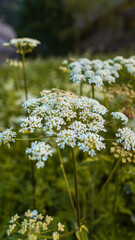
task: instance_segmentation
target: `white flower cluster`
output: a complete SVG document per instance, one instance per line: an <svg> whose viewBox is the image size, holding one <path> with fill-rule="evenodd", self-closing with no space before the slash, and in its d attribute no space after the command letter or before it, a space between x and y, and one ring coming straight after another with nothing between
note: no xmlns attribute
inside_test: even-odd
<svg viewBox="0 0 135 240"><path fill-rule="evenodd" d="M119 112L112 112L111 114L113 117L113 119L120 119L122 122L122 124L127 124L128 120L128 116L127 118L123 113Z"/></svg>
<svg viewBox="0 0 135 240"><path fill-rule="evenodd" d="M35 128L39 128L39 129L43 127L41 126L43 126L41 122L43 118L36 116L29 116L29 117L22 119L21 120L21 125L20 125L21 127L20 132L23 132L24 133L28 131L31 133L33 133L35 129Z"/></svg>
<svg viewBox="0 0 135 240"><path fill-rule="evenodd" d="M96 155L96 150L99 151L102 149L105 149L105 145L102 141L104 140L104 138L97 134L88 132L89 133L83 134L80 138L80 142L78 143L79 149L83 150L84 152L88 152L88 154L92 156L95 155Z"/></svg>
<svg viewBox="0 0 135 240"><path fill-rule="evenodd" d="M34 98L33 98L26 100L22 105L22 107L26 108L25 109L33 107L38 105L39 104L40 106L40 99Z"/></svg>
<svg viewBox="0 0 135 240"><path fill-rule="evenodd" d="M39 124L45 133L51 136L53 135L55 138L56 144L62 148L66 146L71 146L72 148L78 145L81 150L88 152L89 155L92 155L96 153L96 150L100 150L105 148L105 145L101 142L104 140L98 133L102 131L106 131L104 125L105 121L102 116L107 112L107 109L97 101L86 97L79 97L73 93L69 91L64 91L56 89L51 90L47 91L46 90L41 93L42 97L37 102L37 106L35 106L36 102L35 99L29 106L29 102L25 102L26 107L29 112L29 118L24 119L23 123L21 125L22 128L21 131L24 132L29 129L33 133L34 129L39 127L38 124L37 119L40 119ZM26 153L32 153L33 159L37 159L41 165L45 162L43 161L41 164L41 160L45 155L45 160L48 155L49 147L45 149L45 145L38 145L38 143L34 143L32 148ZM34 124L34 117L36 122ZM40 153L40 149L41 151L41 156Z"/></svg>
<svg viewBox="0 0 135 240"><path fill-rule="evenodd" d="M7 231L8 236L12 236L13 237L17 233L19 236L18 240L28 239L29 240L37 240L42 237L47 239L59 240L60 236L59 232L63 232L65 226L63 225L59 222L57 226L56 231L54 231L50 229L48 229L49 226L53 220L54 219L50 216L44 216L40 213L39 215L37 211L38 210L32 210L34 211L29 210L24 214L24 218L21 222L17 220L21 218L17 214L11 218L9 227Z"/></svg>
<svg viewBox="0 0 135 240"><path fill-rule="evenodd" d="M16 47L17 48L17 52L22 54L23 53L27 53L31 52L33 48L37 47L40 43L40 41L34 39L28 38L14 38L12 39L11 39L9 43L4 43L4 45L8 47L9 46L11 45L12 47L12 45Z"/></svg>
<svg viewBox="0 0 135 240"><path fill-rule="evenodd" d="M0 146L3 144L1 143L6 144L8 145L9 148L10 146L9 142L15 142L15 139L14 139L16 136L16 132L13 131L11 127L10 129L6 129L6 130L0 133Z"/></svg>
<svg viewBox="0 0 135 240"><path fill-rule="evenodd" d="M71 62L68 66L69 69L71 69L70 76L70 80L78 84L82 82L83 83L93 84L99 87L105 83L103 82L114 83L115 81L115 79L119 77L119 69L120 71L122 67L119 63L115 63L113 60L109 59L105 61L100 60L98 59L94 60L90 60L86 58L79 58L77 61Z"/></svg>
<svg viewBox="0 0 135 240"><path fill-rule="evenodd" d="M135 56L131 56L130 58L125 58L121 56L118 56L113 59L113 60L121 65L123 69L125 69L129 74L130 72L130 74L135 76Z"/></svg>
<svg viewBox="0 0 135 240"><path fill-rule="evenodd" d="M38 142L36 141L31 143L31 148L27 148L26 150L26 154L30 155L29 156L29 159L32 160L37 160L36 167L37 165L37 168L43 167L45 163L45 161L49 158L47 157L52 156L53 151L51 147L51 145L50 147L47 143L46 145L45 142Z"/></svg>
<svg viewBox="0 0 135 240"><path fill-rule="evenodd" d="M119 127L118 132L116 135L119 139L117 141L118 143L122 143L124 147L124 149L129 150L133 150L134 152L135 148L135 134L130 128L126 127L125 127L121 129Z"/></svg>

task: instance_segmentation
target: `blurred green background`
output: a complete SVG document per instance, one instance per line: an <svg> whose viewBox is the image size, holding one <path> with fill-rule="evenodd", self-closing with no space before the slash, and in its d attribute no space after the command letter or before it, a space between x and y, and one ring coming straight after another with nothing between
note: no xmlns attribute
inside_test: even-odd
<svg viewBox="0 0 135 240"><path fill-rule="evenodd" d="M0 105L0 132L12 126L17 130L19 126L19 120L25 113L21 106L25 98L23 88L23 78L22 69L15 69L4 62L7 57L17 58L15 51L5 50L1 43L10 40L11 36L38 38L42 43L27 59L27 74L29 93L29 97L39 97L42 90L46 88L49 89L54 87L79 93L79 86L70 82L68 75L64 74L59 68L63 60L69 57L79 57L98 58L105 59L114 57L116 55L121 54L125 56L134 55L135 49L135 2L131 0L97 0L93 1L87 0L24 0L1 0L0 3ZM117 175L114 175L104 194L99 201L94 212L91 212L91 205L93 200L91 198L94 164L93 160L87 161L87 156L78 152L78 169L80 198L82 215L85 216L88 212L87 226L92 232L91 240L135 240L135 168L133 164L121 164L119 171L119 180L117 181ZM16 213L23 214L28 208L32 208L31 166L25 153L27 142L21 142L17 141L9 150L5 145L0 148L0 239L7 239L6 231L10 217ZM36 196L37 202L36 206L38 211L46 210L48 215L56 216L56 220L60 221L66 225L68 230L74 229L74 220L64 182L57 154L57 152L53 158L48 160L44 168L36 171ZM108 150L99 154L96 160L98 160L97 175L95 186L95 198L106 179L116 160L110 155L109 148ZM72 193L74 198L74 192L72 162L70 149L62 151L63 159ZM128 76L122 75L118 80L118 84L127 83L131 80L132 76ZM114 214L113 209L117 183L119 186L119 192L117 202L117 210ZM105 104L101 88L101 91L97 90L96 96L101 103ZM90 88L86 86L83 88L84 95L89 95ZM19 92L16 86L16 76L18 77L21 89ZM110 103L110 108L116 110L116 101ZM129 125L134 127L134 119L130 119ZM121 102L121 109L125 106L125 102ZM131 85L135 89L134 78ZM76 239L72 236L69 240Z"/></svg>

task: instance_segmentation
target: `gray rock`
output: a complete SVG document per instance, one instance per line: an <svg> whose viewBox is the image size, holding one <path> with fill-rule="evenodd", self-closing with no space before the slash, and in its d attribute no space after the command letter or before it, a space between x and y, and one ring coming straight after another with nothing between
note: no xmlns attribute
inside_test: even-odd
<svg viewBox="0 0 135 240"><path fill-rule="evenodd" d="M11 47L7 48L8 47L3 46L3 43L8 42L13 38L17 37L16 36L16 34L13 28L9 25L0 21L0 62L2 62L7 58L14 58L16 54L15 49Z"/></svg>

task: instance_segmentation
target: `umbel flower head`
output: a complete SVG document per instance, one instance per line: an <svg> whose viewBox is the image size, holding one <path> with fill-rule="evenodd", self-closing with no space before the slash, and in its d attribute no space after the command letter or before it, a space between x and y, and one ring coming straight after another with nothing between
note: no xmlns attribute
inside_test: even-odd
<svg viewBox="0 0 135 240"><path fill-rule="evenodd" d="M11 219L9 222L10 224L7 231L7 235L10 236L14 237L18 237L17 239L21 240L25 239L32 240L40 240L42 235L43 240L44 238L48 239L59 240L60 236L60 233L58 232L63 232L65 226L63 225L59 222L55 228L53 228L51 227L53 220L53 218L52 217L47 215L45 216L40 213L39 215L37 210L30 211L32 210L27 210L29 211L25 212L23 219L17 214L15 216L11 217Z"/></svg>
<svg viewBox="0 0 135 240"><path fill-rule="evenodd" d="M120 119L122 122L122 124L127 124L128 120L128 116L127 118L123 113L119 112L112 112L111 114L113 117L113 119Z"/></svg>
<svg viewBox="0 0 135 240"><path fill-rule="evenodd" d="M41 94L42 97L35 101L35 99L28 101L26 101L23 105L29 113L29 117L22 120L21 127L21 132L33 132L37 129L43 130L43 133L49 137L53 136L53 140L55 141L55 145L57 145L61 148L65 148L66 145L72 147L78 146L80 150L82 150L92 156L98 151L105 148L105 144L103 142L104 138L100 136L101 131L106 131L104 125L105 121L102 115L104 115L107 111L107 109L97 101L86 97L79 97L73 93L69 91L64 91L56 89L50 90L44 90ZM39 161L41 163L37 166L42 166L47 159L52 153L51 146L42 142L36 142L31 145L31 148L27 149L26 151L31 159Z"/></svg>
<svg viewBox="0 0 135 240"><path fill-rule="evenodd" d="M53 150L48 144L45 144L45 142L40 142L34 141L36 142L32 142L31 147L32 148L29 148L25 151L27 152L25 153L29 155L29 159L32 160L37 160L37 165L36 163L37 168L42 167L44 166L45 162L48 158L50 156L52 156Z"/></svg>
<svg viewBox="0 0 135 240"><path fill-rule="evenodd" d="M118 130L118 133L116 133L117 138L118 136L117 143L121 143L123 145L125 150L133 150L134 152L135 148L135 132L133 132L130 128L126 127L122 128L123 129L119 128Z"/></svg>
<svg viewBox="0 0 135 240"><path fill-rule="evenodd" d="M34 39L28 38L15 38L11 39L9 43L5 43L4 45L8 47L9 46L15 46L17 49L17 53L23 54L24 53L29 53L36 47L40 44L40 41Z"/></svg>
<svg viewBox="0 0 135 240"><path fill-rule="evenodd" d="M135 163L135 150L133 151L126 150L121 146L119 146L119 144L115 142L114 144L113 142L113 146L110 148L110 152L113 154L114 158L118 159L121 158L122 162L125 163L129 162L129 163L133 162L131 163Z"/></svg>
<svg viewBox="0 0 135 240"><path fill-rule="evenodd" d="M122 68L121 64L117 63L114 61L110 59L103 61L98 59L92 60L90 60L86 58L79 58L79 59L73 62L69 63L68 67L71 71L70 72L70 80L74 82L79 84L80 83L94 84L95 86L99 87L104 84L104 82L110 83L114 83L116 78L120 77L119 76L119 70L123 69Z"/></svg>
<svg viewBox="0 0 135 240"><path fill-rule="evenodd" d="M135 56L132 56L128 58L124 58L123 56L118 56L116 57L112 60L116 63L120 64L125 71L130 74L134 76L135 76Z"/></svg>
<svg viewBox="0 0 135 240"><path fill-rule="evenodd" d="M10 129L6 129L6 130L0 133L0 146L3 144L1 143L6 144L8 145L9 148L10 146L9 142L10 143L11 142L15 142L15 139L14 139L16 136L16 132L13 131L11 127Z"/></svg>

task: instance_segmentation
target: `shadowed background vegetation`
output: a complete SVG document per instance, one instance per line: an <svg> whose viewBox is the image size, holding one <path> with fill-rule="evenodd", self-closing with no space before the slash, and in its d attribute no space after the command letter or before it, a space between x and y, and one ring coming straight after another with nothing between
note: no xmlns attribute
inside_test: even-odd
<svg viewBox="0 0 135 240"><path fill-rule="evenodd" d="M82 1L72 0L42 0L38 1L34 0L1 0L0 7L0 19L14 27L19 37L23 37L26 36L39 39L42 43L40 50L43 55L64 55L73 52L79 52L81 53L90 50L94 54L98 52L112 52L124 49L128 52L135 50L134 44L135 40L134 30L135 26L135 4L134 0L98 0L92 1L86 0Z"/></svg>

